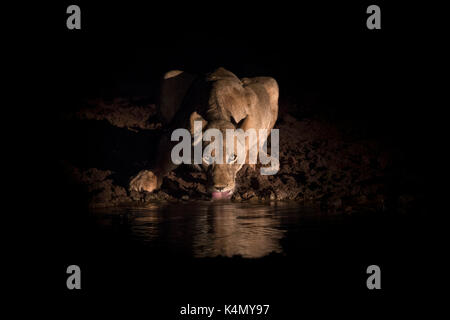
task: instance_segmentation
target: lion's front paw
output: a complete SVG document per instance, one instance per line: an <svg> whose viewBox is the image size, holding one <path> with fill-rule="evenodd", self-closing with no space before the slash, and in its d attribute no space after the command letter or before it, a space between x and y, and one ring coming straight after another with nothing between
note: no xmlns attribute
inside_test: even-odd
<svg viewBox="0 0 450 320"><path fill-rule="evenodd" d="M132 178L130 182L129 189L132 191L143 191L152 192L156 189L158 188L158 181L157 177L152 171L146 170L141 170L136 176Z"/></svg>

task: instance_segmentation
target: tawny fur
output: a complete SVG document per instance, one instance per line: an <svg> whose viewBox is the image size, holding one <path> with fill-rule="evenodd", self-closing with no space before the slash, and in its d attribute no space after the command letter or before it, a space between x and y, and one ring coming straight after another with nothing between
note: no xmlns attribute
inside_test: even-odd
<svg viewBox="0 0 450 320"><path fill-rule="evenodd" d="M251 128L257 130L262 129L271 130L276 122L278 114L278 101L279 91L277 82L270 77L239 78L231 72L223 68L219 68L208 75L199 77L177 70L167 72L162 79L158 104L161 117L168 129L185 128L193 132L193 121L202 121L203 130L214 128L221 130L225 139L225 129L240 128L245 131ZM156 164L152 170L143 170L130 180L130 190L151 192L161 187L163 177L176 167L170 159L171 148L175 145L170 141L170 137L166 136L161 139ZM208 175L208 190L212 192L219 190L234 192L236 174L241 168L243 164L224 164L201 165ZM252 147L246 144L246 149Z"/></svg>

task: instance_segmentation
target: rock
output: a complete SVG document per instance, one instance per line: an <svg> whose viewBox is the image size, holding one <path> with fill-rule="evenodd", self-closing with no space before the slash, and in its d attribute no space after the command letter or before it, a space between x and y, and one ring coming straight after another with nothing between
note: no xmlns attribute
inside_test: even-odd
<svg viewBox="0 0 450 320"><path fill-rule="evenodd" d="M333 200L331 204L334 208L339 209L342 207L342 202L341 198L337 198Z"/></svg>
<svg viewBox="0 0 450 320"><path fill-rule="evenodd" d="M96 99L88 101L87 106L75 113L70 115L69 117L81 120L107 120L111 125L122 128L153 129L160 127L160 123L151 123L150 120L156 116L156 107L154 104L150 104L143 99L138 98L131 101L128 99L116 98L111 101Z"/></svg>
<svg viewBox="0 0 450 320"><path fill-rule="evenodd" d="M130 198L135 201L140 201L142 197L141 193L133 190L131 191L130 192Z"/></svg>
<svg viewBox="0 0 450 320"><path fill-rule="evenodd" d="M249 190L251 191L248 191L243 194L242 193L242 198L245 200L249 200L251 198L256 197L256 195L254 191L253 190Z"/></svg>
<svg viewBox="0 0 450 320"><path fill-rule="evenodd" d="M237 201L241 201L242 199L239 193L234 193L232 197L232 199Z"/></svg>
<svg viewBox="0 0 450 320"><path fill-rule="evenodd" d="M145 192L145 202L151 202L155 200L157 200L157 195L153 192Z"/></svg>
<svg viewBox="0 0 450 320"><path fill-rule="evenodd" d="M283 190L277 190L276 193L276 199L279 200L285 200L287 197L287 193Z"/></svg>
<svg viewBox="0 0 450 320"><path fill-rule="evenodd" d="M356 200L357 203L361 205L362 204L366 204L368 201L368 199L366 195L363 195L359 196Z"/></svg>
<svg viewBox="0 0 450 320"><path fill-rule="evenodd" d="M271 191L269 199L272 201L276 200L276 195L272 192Z"/></svg>

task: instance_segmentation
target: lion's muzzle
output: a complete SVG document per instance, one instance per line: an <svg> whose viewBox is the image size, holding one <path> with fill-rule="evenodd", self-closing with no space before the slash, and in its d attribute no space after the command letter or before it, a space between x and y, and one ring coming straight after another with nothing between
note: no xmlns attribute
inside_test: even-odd
<svg viewBox="0 0 450 320"><path fill-rule="evenodd" d="M216 200L221 199L230 199L233 193L230 189L229 191L214 191L211 193L212 199Z"/></svg>

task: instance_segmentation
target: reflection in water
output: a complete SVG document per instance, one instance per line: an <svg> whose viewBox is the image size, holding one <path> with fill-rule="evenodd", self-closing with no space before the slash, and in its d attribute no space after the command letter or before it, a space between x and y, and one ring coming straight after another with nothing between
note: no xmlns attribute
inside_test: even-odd
<svg viewBox="0 0 450 320"><path fill-rule="evenodd" d="M280 224L279 217L268 211L266 206L254 207L250 209L243 207L240 208L232 205L210 205L200 219L196 221L199 232L194 236L193 243L194 255L198 257L212 256L216 256L220 255L225 256L241 255L244 257L259 257L264 256L272 252L281 253L280 240L283 236L284 231L279 228Z"/></svg>
<svg viewBox="0 0 450 320"><path fill-rule="evenodd" d="M280 242L286 231L286 221L298 218L299 209L298 204L280 203L262 204L222 202L197 202L193 203L158 205L154 204L144 209L110 209L94 215L102 227L110 228L119 217L127 230L132 240L154 247L161 248L171 252L180 252L199 257L233 256L238 255L249 258L262 257L272 252L281 253L282 249Z"/></svg>

